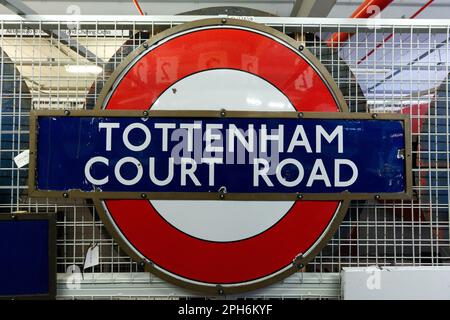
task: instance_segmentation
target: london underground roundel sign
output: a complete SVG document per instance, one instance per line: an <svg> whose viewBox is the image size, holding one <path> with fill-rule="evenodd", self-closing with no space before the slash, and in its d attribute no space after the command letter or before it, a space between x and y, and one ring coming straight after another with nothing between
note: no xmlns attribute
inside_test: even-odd
<svg viewBox="0 0 450 320"><path fill-rule="evenodd" d="M99 204L113 231L139 261L147 261L146 267L164 279L214 293L231 293L260 287L281 279L298 270L308 260L315 256L340 223L349 205L342 201L266 201L142 200L106 200ZM297 111L337 112L346 110L346 104L324 67L298 43L280 32L259 25L228 20L207 20L174 28L152 39L121 66L104 92L108 92L99 107L106 109L177 110Z"/></svg>
<svg viewBox="0 0 450 320"><path fill-rule="evenodd" d="M300 44L278 31L253 23L222 19L209 19L175 27L158 35L141 46L120 65L102 91L96 110L35 111L30 114L30 171L29 192L31 196L55 196L92 198L106 226L123 248L147 270L171 282L208 293L225 294L254 289L275 282L300 269L321 250L341 222L351 199L406 199L411 195L411 156L406 139L409 123L404 116L348 114L345 101L324 67Z"/></svg>

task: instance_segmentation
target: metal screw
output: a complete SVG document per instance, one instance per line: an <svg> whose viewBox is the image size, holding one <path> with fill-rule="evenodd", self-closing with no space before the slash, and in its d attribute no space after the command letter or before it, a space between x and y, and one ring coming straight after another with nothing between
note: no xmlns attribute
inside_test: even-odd
<svg viewBox="0 0 450 320"><path fill-rule="evenodd" d="M304 266L305 265L301 262L303 258L303 254L301 253L299 254L294 258L292 263L294 268L302 269Z"/></svg>
<svg viewBox="0 0 450 320"><path fill-rule="evenodd" d="M63 193L63 197L66 198L70 197L69 196L68 193Z"/></svg>
<svg viewBox="0 0 450 320"><path fill-rule="evenodd" d="M146 109L144 112L143 110L143 116L146 117L150 114L149 113Z"/></svg>
<svg viewBox="0 0 450 320"><path fill-rule="evenodd" d="M303 195L301 194L297 194L297 199L301 200L302 198L303 200Z"/></svg>
<svg viewBox="0 0 450 320"><path fill-rule="evenodd" d="M64 113L64 115L69 116L70 115L70 111L69 110L65 110Z"/></svg>
<svg viewBox="0 0 450 320"><path fill-rule="evenodd" d="M374 118L374 119L378 117L378 115L379 114L376 113L372 114L372 118Z"/></svg>
<svg viewBox="0 0 450 320"><path fill-rule="evenodd" d="M302 45L298 45L300 46L298 47L299 51L303 51L304 49L304 45L300 44Z"/></svg>
<svg viewBox="0 0 450 320"><path fill-rule="evenodd" d="M146 42L143 43L143 48L146 49L148 48L148 43Z"/></svg>
<svg viewBox="0 0 450 320"><path fill-rule="evenodd" d="M227 190L225 186L221 186L219 189L219 197L220 199L224 199L225 197L226 192L227 194Z"/></svg>
<svg viewBox="0 0 450 320"><path fill-rule="evenodd" d="M219 295L223 295L224 294L224 290L222 286L220 285L218 285L216 286L218 291Z"/></svg>
<svg viewBox="0 0 450 320"><path fill-rule="evenodd" d="M142 261L139 263L140 267L145 268L146 262L144 259L143 261Z"/></svg>
<svg viewBox="0 0 450 320"><path fill-rule="evenodd" d="M299 112L297 113L298 117L299 118L303 118L304 115L303 112Z"/></svg>
<svg viewBox="0 0 450 320"><path fill-rule="evenodd" d="M220 114L221 117L225 117L226 115L226 110L225 109L221 109Z"/></svg>
<svg viewBox="0 0 450 320"><path fill-rule="evenodd" d="M147 199L147 194L143 193L141 194L141 198L145 199L146 197Z"/></svg>
<svg viewBox="0 0 450 320"><path fill-rule="evenodd" d="M222 18L221 22L223 23L223 24L227 22L227 19L226 18Z"/></svg>
<svg viewBox="0 0 450 320"><path fill-rule="evenodd" d="M375 199L378 200L380 199L380 195L375 195Z"/></svg>

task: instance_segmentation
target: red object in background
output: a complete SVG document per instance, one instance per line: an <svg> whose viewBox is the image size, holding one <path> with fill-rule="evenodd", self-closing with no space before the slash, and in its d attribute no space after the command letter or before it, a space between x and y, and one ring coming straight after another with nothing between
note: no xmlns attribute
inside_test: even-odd
<svg viewBox="0 0 450 320"><path fill-rule="evenodd" d="M393 0L366 0L354 11L350 18L368 18L372 16L374 12L370 7L373 6L377 6L380 12L386 8ZM331 37L327 42L328 46L333 47L337 47L340 43L345 41L349 38L351 34L343 32L334 33Z"/></svg>
<svg viewBox="0 0 450 320"><path fill-rule="evenodd" d="M354 12L351 16L351 18L369 18L374 12L370 10L370 6L378 6L380 12L390 4L394 0L367 0L360 5ZM350 33L341 32L337 33L334 33L327 41L328 46L332 47L336 47L342 42L346 41L351 35ZM393 34L390 34L380 43L358 62L358 65L365 60L387 41L392 38ZM430 0L417 10L410 18L411 19L415 18L430 5L435 0Z"/></svg>
<svg viewBox="0 0 450 320"><path fill-rule="evenodd" d="M140 14L141 15L145 15L139 4L137 0L133 0L133 2L135 5Z"/></svg>
<svg viewBox="0 0 450 320"><path fill-rule="evenodd" d="M419 104L414 104L403 108L400 113L402 114L406 114L411 115L411 132L414 134L419 134L421 131L422 126L428 112L429 108L429 104L427 103L423 103Z"/></svg>

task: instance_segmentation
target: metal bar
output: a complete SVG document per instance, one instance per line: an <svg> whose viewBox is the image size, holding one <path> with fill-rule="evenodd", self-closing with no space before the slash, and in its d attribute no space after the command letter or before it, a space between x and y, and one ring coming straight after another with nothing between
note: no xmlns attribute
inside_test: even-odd
<svg viewBox="0 0 450 320"><path fill-rule="evenodd" d="M80 16L68 15L60 15L56 17L53 15L28 15L21 17L14 15L0 15L0 20L7 22L15 22L24 21L31 24L38 22L50 22L54 23L59 22L64 23L76 21L88 26L92 23L102 23L103 26L108 26L107 22L114 26L114 23L127 26L131 26L142 23L155 23L159 24L166 23L181 23L210 18L217 18L218 16L180 15L147 15L143 16L137 15L110 16L106 15L84 15ZM415 27L438 27L445 28L449 24L448 19L420 19L416 20L404 19L369 19L347 18L324 18L302 17L251 17L251 21L268 25L283 25L295 27L305 26L317 26L321 25L336 29L337 25L353 27L359 26L364 27L392 27L392 26L409 28L413 23ZM223 18L225 15L218 15Z"/></svg>
<svg viewBox="0 0 450 320"><path fill-rule="evenodd" d="M41 29L59 42L67 46L75 53L81 55L89 61L97 64L103 61L100 59L88 49L80 45L68 35L60 31L55 31L48 28ZM0 0L0 3L18 15L23 17L30 15L37 15L37 12L30 8L26 4L19 0Z"/></svg>
<svg viewBox="0 0 450 320"><path fill-rule="evenodd" d="M296 0L290 14L291 17L326 17L330 12L338 0L321 1L309 0Z"/></svg>
<svg viewBox="0 0 450 320"><path fill-rule="evenodd" d="M411 66L418 62L418 61L422 60L437 50L448 44L450 38L449 38L444 41L440 43L433 48L430 47L428 51L425 52L418 57L411 61L406 64L406 67ZM372 86L367 89L368 92L373 92L375 88L379 87L380 85L393 78L403 70L403 68L401 68L396 70L388 76L376 84Z"/></svg>
<svg viewBox="0 0 450 320"><path fill-rule="evenodd" d="M140 6L138 1L137 0L133 0L133 2L137 9L140 14L141 15L145 15L145 14L142 10Z"/></svg>
<svg viewBox="0 0 450 320"><path fill-rule="evenodd" d="M0 0L0 4L1 4L16 14L20 16L31 15L35 15L38 13L32 9L20 0Z"/></svg>
<svg viewBox="0 0 450 320"><path fill-rule="evenodd" d="M126 273L85 273L82 278L81 275L62 273L58 274L57 279L57 295L58 299L69 299L119 296L124 299L131 297L144 297L149 298L168 297L175 299L188 297L199 298L208 298L208 296L200 295L192 291L187 290L165 282L154 276L148 273L141 272L132 274ZM255 298L302 298L306 297L313 298L339 299L341 294L340 289L340 273L307 273L297 273L289 277L277 284L250 293L225 296L224 299Z"/></svg>
<svg viewBox="0 0 450 320"><path fill-rule="evenodd" d="M393 34L390 34L380 43L374 48L370 50L368 54L359 60L357 64L359 64L364 61L376 51L374 50L376 50L383 45L392 38ZM429 0L428 2L413 14L410 18L410 19L414 19L415 18L432 3L435 0Z"/></svg>
<svg viewBox="0 0 450 320"><path fill-rule="evenodd" d="M86 59L96 65L100 65L104 62L88 49L85 47L79 44L76 40L72 39L69 35L61 31L54 31L46 29L42 30L48 33L54 38L58 41L65 45L78 55Z"/></svg>

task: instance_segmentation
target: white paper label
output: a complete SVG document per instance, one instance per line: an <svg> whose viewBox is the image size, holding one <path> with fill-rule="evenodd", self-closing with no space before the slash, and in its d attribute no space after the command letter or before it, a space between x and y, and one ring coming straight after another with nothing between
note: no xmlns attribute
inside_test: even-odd
<svg viewBox="0 0 450 320"><path fill-rule="evenodd" d="M95 244L90 247L89 248L86 254L84 265L84 269L95 266L99 264L99 249L98 245Z"/></svg>
<svg viewBox="0 0 450 320"><path fill-rule="evenodd" d="M29 162L29 150L26 150L22 152L15 157L14 156L14 161L18 168L20 168L28 164Z"/></svg>

